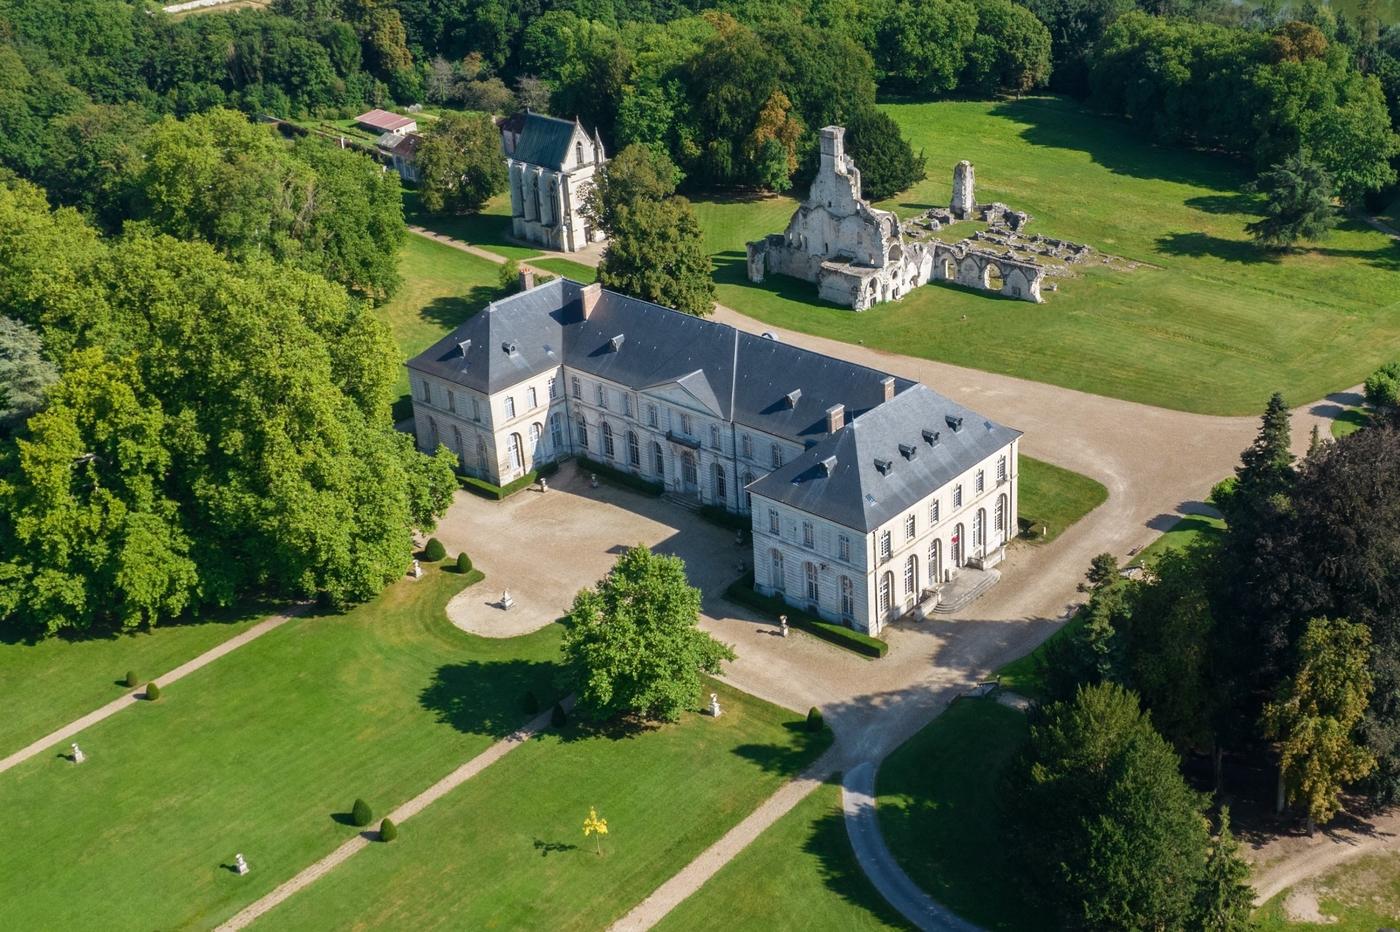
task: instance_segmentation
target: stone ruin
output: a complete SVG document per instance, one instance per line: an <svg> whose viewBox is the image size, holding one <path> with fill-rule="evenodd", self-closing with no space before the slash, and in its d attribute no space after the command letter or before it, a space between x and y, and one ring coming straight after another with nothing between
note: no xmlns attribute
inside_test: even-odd
<svg viewBox="0 0 1400 932"><path fill-rule="evenodd" d="M1033 217L999 202L976 204L974 165L963 159L954 168L950 207L930 209L901 225L894 213L874 208L861 195L860 172L844 150L844 127L828 126L820 130L821 164L808 196L791 218L786 231L747 244L748 277L755 283L762 282L767 274L783 274L818 284L820 298L858 310L899 298L929 281L945 281L1026 301L1043 302L1042 290L1057 290L1046 278L1069 272L1068 265L1085 261L1094 253L1090 246L1024 233ZM938 235L958 222L981 221L988 227L953 243ZM1106 255L1105 264L1120 261Z"/></svg>

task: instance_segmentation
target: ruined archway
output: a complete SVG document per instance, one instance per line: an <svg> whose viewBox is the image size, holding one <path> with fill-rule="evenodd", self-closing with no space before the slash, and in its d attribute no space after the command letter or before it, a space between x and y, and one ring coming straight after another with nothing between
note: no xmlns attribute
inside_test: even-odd
<svg viewBox="0 0 1400 932"><path fill-rule="evenodd" d="M984 287L988 290L994 292L1001 292L1005 285L1005 280L1000 265L990 260L986 265L984 276Z"/></svg>

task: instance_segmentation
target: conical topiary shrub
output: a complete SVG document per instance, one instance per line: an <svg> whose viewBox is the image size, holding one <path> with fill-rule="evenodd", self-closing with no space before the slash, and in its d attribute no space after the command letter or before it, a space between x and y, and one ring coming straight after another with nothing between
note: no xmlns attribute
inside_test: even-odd
<svg viewBox="0 0 1400 932"><path fill-rule="evenodd" d="M398 833L396 825L391 819L386 817L381 822L379 833L379 839L384 842L390 842L394 840L398 837Z"/></svg>
<svg viewBox="0 0 1400 932"><path fill-rule="evenodd" d="M158 699L160 695L160 689L157 683L151 681L147 686L145 692L145 698L148 700L153 701Z"/></svg>
<svg viewBox="0 0 1400 932"><path fill-rule="evenodd" d="M365 827L371 823L373 816L372 811L368 804L361 798L357 798L354 802L351 812L352 822L356 827Z"/></svg>
<svg viewBox="0 0 1400 932"><path fill-rule="evenodd" d="M457 558L456 565L457 572L464 575L468 573L472 570L472 562L466 552L460 552Z"/></svg>
<svg viewBox="0 0 1400 932"><path fill-rule="evenodd" d="M424 549L424 556L426 560L433 562L438 562L446 558L446 551L444 546L436 537L428 539Z"/></svg>
<svg viewBox="0 0 1400 932"><path fill-rule="evenodd" d="M806 721L806 727L809 732L820 732L824 726L824 720L821 712L817 707L812 707L809 711Z"/></svg>
<svg viewBox="0 0 1400 932"><path fill-rule="evenodd" d="M125 676L124 681L126 687L133 688L139 685L139 680L135 671L128 671Z"/></svg>

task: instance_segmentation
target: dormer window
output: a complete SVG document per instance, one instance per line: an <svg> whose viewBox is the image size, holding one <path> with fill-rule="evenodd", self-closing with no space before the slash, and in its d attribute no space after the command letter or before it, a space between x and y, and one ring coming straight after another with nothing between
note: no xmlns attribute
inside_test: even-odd
<svg viewBox="0 0 1400 932"><path fill-rule="evenodd" d="M471 345L472 340L468 339L458 343L458 348L462 357L466 358Z"/></svg>
<svg viewBox="0 0 1400 932"><path fill-rule="evenodd" d="M837 463L837 458L834 456L829 456L821 460L820 465L824 475L829 477L834 473Z"/></svg>
<svg viewBox="0 0 1400 932"><path fill-rule="evenodd" d="M940 437L940 432L926 429L922 431L923 440L930 446L935 446L939 443Z"/></svg>
<svg viewBox="0 0 1400 932"><path fill-rule="evenodd" d="M503 351L509 356L517 355L518 351L518 348L516 343L512 341L507 341L502 344Z"/></svg>
<svg viewBox="0 0 1400 932"><path fill-rule="evenodd" d="M907 460L912 460L916 458L918 452L916 447L905 444L899 444L898 448L901 455Z"/></svg>
<svg viewBox="0 0 1400 932"><path fill-rule="evenodd" d="M945 419L947 424L954 432L958 432L961 428L963 419L949 414Z"/></svg>
<svg viewBox="0 0 1400 932"><path fill-rule="evenodd" d="M615 352L619 351L624 342L625 334L617 334L608 341L610 351Z"/></svg>
<svg viewBox="0 0 1400 932"><path fill-rule="evenodd" d="M800 389L795 389L787 394L785 397L785 404L790 409L794 409L800 399L802 394Z"/></svg>
<svg viewBox="0 0 1400 932"><path fill-rule="evenodd" d="M892 471L892 462L888 460L876 458L874 462L875 468L883 475L888 476Z"/></svg>

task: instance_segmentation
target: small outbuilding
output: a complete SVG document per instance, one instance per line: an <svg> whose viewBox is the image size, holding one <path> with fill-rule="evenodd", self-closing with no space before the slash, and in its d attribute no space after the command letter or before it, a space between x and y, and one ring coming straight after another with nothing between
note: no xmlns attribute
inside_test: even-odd
<svg viewBox="0 0 1400 932"><path fill-rule="evenodd" d="M400 135L416 132L418 127L415 119L377 108L361 114L355 118L356 124L367 131L378 134L389 133Z"/></svg>

